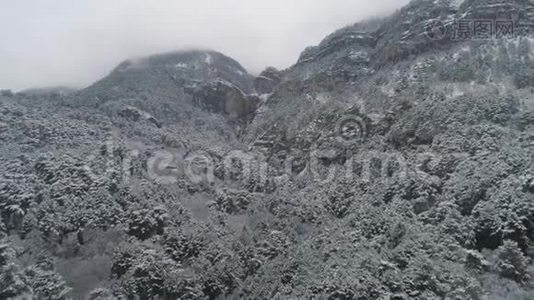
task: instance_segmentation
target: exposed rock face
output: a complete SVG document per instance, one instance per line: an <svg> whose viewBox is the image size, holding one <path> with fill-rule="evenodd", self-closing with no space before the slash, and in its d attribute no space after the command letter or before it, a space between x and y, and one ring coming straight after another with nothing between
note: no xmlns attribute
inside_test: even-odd
<svg viewBox="0 0 534 300"><path fill-rule="evenodd" d="M464 3L463 7L461 7L462 12L466 13L466 17L468 18L480 20L512 20L518 26L529 26L532 22L532 9L534 5L533 1L523 0L469 0Z"/></svg>
<svg viewBox="0 0 534 300"><path fill-rule="evenodd" d="M195 86L218 80L224 80L236 86L247 93L251 91L253 77L236 61L220 53L212 51L186 51L160 55L134 60L127 60L114 69L110 75L90 87L83 90L78 94L76 104L86 106L98 106L109 101L115 101L119 99L138 98L144 95L148 95L158 101L168 100L185 104L188 99L184 91L184 87Z"/></svg>
<svg viewBox="0 0 534 300"><path fill-rule="evenodd" d="M6 132L9 126L7 123L1 122L0 123L0 133L4 132L5 130Z"/></svg>
<svg viewBox="0 0 534 300"><path fill-rule="evenodd" d="M490 36L494 37L504 32L496 27L495 22L511 21L513 28L512 32L506 32L507 36L518 36L527 34L534 24L534 4L527 0L468 0L462 1L440 0L418 0L413 1L393 16L375 33L378 38L372 53L374 64L380 66L405 59L411 55L417 55L438 48L448 48L466 40L481 39L475 36L475 21L487 21L491 22Z"/></svg>
<svg viewBox="0 0 534 300"><path fill-rule="evenodd" d="M530 128L534 127L534 112L532 111L528 112L526 112L521 115L519 121L519 127L521 130L525 130L527 128L532 127Z"/></svg>
<svg viewBox="0 0 534 300"><path fill-rule="evenodd" d="M316 74L328 72L334 73L334 76L341 76L356 77L366 75L370 72L369 68L370 58L370 51L376 42L376 38L372 33L380 22L379 20L361 24L356 24L337 31L326 38L317 46L313 47L308 47L301 55L296 65L289 70L289 77L296 77L300 79L306 79L311 77Z"/></svg>
<svg viewBox="0 0 534 300"><path fill-rule="evenodd" d="M111 117L126 107L133 107L151 116L145 119L157 126L169 123L172 133L165 133L163 139L168 143L174 145L183 145L184 141L205 142L210 139L214 145L224 140L226 144L235 138L235 124L230 124L224 114L232 115L241 118L247 115L248 110L253 109L254 98L250 97L252 101L243 101L252 90L253 77L235 60L215 51L198 51L194 50L164 54L138 59L125 61L115 68L110 75L91 86L70 97L66 104L71 107L89 108L104 111ZM223 93L229 93L228 99L221 102L222 108L213 102L216 92L211 93L206 91L206 95L210 100L196 102L222 113L218 115L211 115L194 102L193 95L196 89L202 90L202 86L219 86L218 82L224 82L228 84ZM194 134L200 127L204 126L212 129L207 135ZM177 128L182 131L179 138L169 136L176 135ZM156 139L160 138L156 133L146 133ZM136 115L133 110L126 113ZM223 94L222 99L226 99Z"/></svg>
<svg viewBox="0 0 534 300"><path fill-rule="evenodd" d="M135 107L129 106L128 106L118 112L120 116L132 121L137 122L141 120L145 120L155 125L156 127L161 128L161 124L158 120L148 113L139 109Z"/></svg>
<svg viewBox="0 0 534 300"><path fill-rule="evenodd" d="M270 67L260 73L259 77L255 78L254 83L254 87L255 91L259 94L267 94L272 93L281 82L282 80L282 73L275 68Z"/></svg>
<svg viewBox="0 0 534 300"><path fill-rule="evenodd" d="M0 90L0 95L4 97L11 97L13 96L13 92L10 90Z"/></svg>
<svg viewBox="0 0 534 300"><path fill-rule="evenodd" d="M228 115L232 118L237 119L248 119L255 111L259 103L259 99L245 94L241 89L227 82L221 81L218 81L198 87L193 93L193 99L196 106L208 111Z"/></svg>
<svg viewBox="0 0 534 300"><path fill-rule="evenodd" d="M298 114L302 107L312 107L319 106L326 101L350 101L353 86L365 81L391 66L427 53L431 55L437 51L457 51L452 49L475 40L472 27L469 38L465 39L458 38L458 25L460 21L471 21L470 26L474 26L474 20L504 21L509 20L514 23L513 35L518 36L529 34L521 29L523 25L534 22L533 1L513 0L479 1L475 0L456 1L443 0L415 0L388 18L359 23L339 30L324 39L318 46L308 47L301 55L297 63L285 72L284 80L267 104L266 113L253 121L257 124L249 129L267 127L263 120L279 119L289 122L299 119ZM419 62L413 68L409 77L399 79L397 86L392 89L398 92L411 81L418 82L429 80L427 75L435 72L427 62ZM514 79L518 87L532 86L532 72L529 68L519 69ZM282 101L292 94L292 102ZM382 78L376 77L378 83ZM494 27L493 34L497 34Z"/></svg>
<svg viewBox="0 0 534 300"><path fill-rule="evenodd" d="M376 33L378 39L372 53L374 65L381 66L388 63L401 61L409 56L424 52L431 48L449 44L451 39L452 27L456 13L460 9L449 0L439 0L435 1L427 0L417 0L410 3L395 14L384 23ZM437 32L435 36L428 34L432 31L435 24L444 26L446 33Z"/></svg>

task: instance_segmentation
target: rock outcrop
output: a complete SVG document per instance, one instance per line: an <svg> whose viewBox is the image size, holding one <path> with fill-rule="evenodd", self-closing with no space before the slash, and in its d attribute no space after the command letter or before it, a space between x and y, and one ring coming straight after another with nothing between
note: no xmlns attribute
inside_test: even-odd
<svg viewBox="0 0 534 300"><path fill-rule="evenodd" d="M273 92L278 86L281 83L283 74L280 71L273 67L270 67L265 70L261 72L259 76L254 80L254 90L259 94L268 94Z"/></svg>
<svg viewBox="0 0 534 300"><path fill-rule="evenodd" d="M118 115L131 121L137 122L143 120L147 121L147 122L151 123L160 129L163 125L154 117L148 113L137 108L132 106L127 106L118 112Z"/></svg>
<svg viewBox="0 0 534 300"><path fill-rule="evenodd" d="M197 87L193 93L193 100L196 106L207 111L226 115L234 119L249 120L254 113L259 103L259 98L245 94L243 91L236 86L224 81L216 81Z"/></svg>
<svg viewBox="0 0 534 300"><path fill-rule="evenodd" d="M185 105L188 100L184 88L200 85L219 80L224 80L236 86L247 93L251 92L253 77L236 61L220 53L212 51L185 51L152 56L150 57L125 61L115 68L108 76L91 86L79 92L75 104L83 106L98 106L110 101L116 101L120 99L138 98L144 94L156 101L167 101L179 102Z"/></svg>
<svg viewBox="0 0 534 300"><path fill-rule="evenodd" d="M291 68L287 73L290 78L308 79L318 74L329 72L334 76L352 78L368 75L370 71L369 67L371 51L376 43L376 37L373 33L382 21L379 20L356 24L339 30L325 38L318 46L308 47L301 55L296 65Z"/></svg>

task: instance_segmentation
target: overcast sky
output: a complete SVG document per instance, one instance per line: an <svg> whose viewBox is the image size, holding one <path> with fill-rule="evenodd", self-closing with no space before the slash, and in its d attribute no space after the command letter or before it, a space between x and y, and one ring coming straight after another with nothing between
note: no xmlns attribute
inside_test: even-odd
<svg viewBox="0 0 534 300"><path fill-rule="evenodd" d="M0 0L0 88L23 89L27 88L64 85L84 87L104 76L120 62L128 58L188 48L212 49L223 52L237 60L252 73L257 73L267 66L286 68L296 61L300 53L306 46L315 45L324 37L336 29L366 18L390 14L409 0L173 0Z"/></svg>

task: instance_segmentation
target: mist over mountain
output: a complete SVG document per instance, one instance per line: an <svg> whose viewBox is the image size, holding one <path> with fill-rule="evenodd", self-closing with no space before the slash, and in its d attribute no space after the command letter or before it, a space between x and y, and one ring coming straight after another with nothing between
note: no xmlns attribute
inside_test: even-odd
<svg viewBox="0 0 534 300"><path fill-rule="evenodd" d="M236 59L253 74L257 75L267 66L286 68L295 62L304 47L317 43L326 35L338 28L366 18L387 15L408 2L408 0L381 0L371 5L363 0L336 0L335 6L329 0L317 0L311 3L306 0L285 1L281 0L264 1L258 0L225 0L215 1L160 0L157 5L147 0L98 0L78 2L63 0L44 0L37 3L30 0L22 0L15 2L1 2L0 9L4 16L0 21L0 35L4 37L0 53L0 65L4 71L0 73L0 89L9 88L18 91L30 88L39 88L51 86L86 87L106 75L117 64L127 58L138 58L178 50L211 49L219 51Z"/></svg>
<svg viewBox="0 0 534 300"><path fill-rule="evenodd" d="M332 31L321 42L303 49L297 61L287 69L269 67L253 75L235 58L213 50L184 50L126 59L95 83L78 91L62 87L0 92L0 254L0 299L477 299L530 299L534 297L534 43L534 2L525 0L414 0L389 16L361 21Z"/></svg>

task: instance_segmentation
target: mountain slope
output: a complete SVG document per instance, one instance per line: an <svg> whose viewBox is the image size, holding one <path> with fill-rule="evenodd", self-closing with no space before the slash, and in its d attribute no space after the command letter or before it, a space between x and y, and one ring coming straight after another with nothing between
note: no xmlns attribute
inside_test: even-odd
<svg viewBox="0 0 534 300"><path fill-rule="evenodd" d="M0 297L120 299L128 298L199 299L525 299L533 298L534 218L534 55L531 35L525 32L488 39L454 39L454 23L482 18L508 20L527 25L532 23L532 2L519 0L479 1L416 0L388 18L359 23L336 31L315 47L306 48L298 62L287 70L268 69L255 79L234 60L214 51L186 51L124 62L102 80L74 94L5 94L0 97L0 133L3 171L0 175L1 272Z"/></svg>

